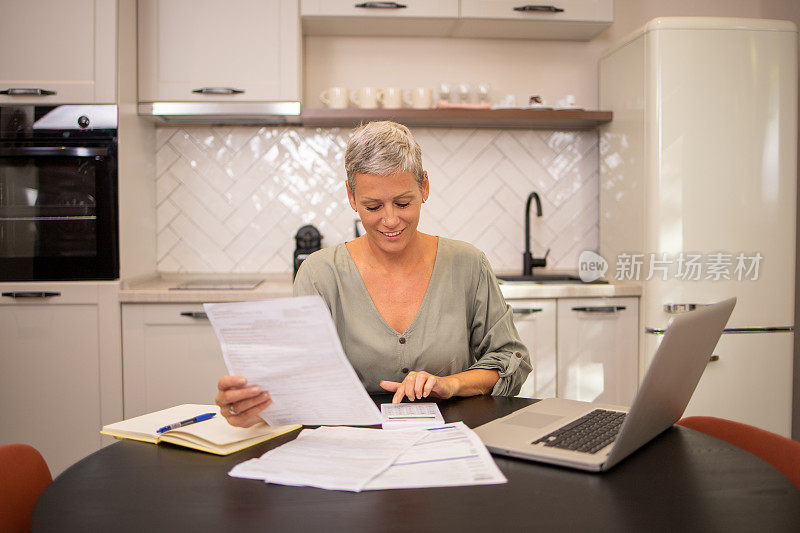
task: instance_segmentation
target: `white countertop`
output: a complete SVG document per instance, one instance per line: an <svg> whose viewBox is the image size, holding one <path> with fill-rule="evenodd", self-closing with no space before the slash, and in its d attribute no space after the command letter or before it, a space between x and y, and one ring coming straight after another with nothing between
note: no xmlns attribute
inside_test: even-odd
<svg viewBox="0 0 800 533"><path fill-rule="evenodd" d="M599 284L569 283L549 283L543 284L521 283L501 283L500 288L506 300L521 299L554 298L617 297L632 296L640 296L642 292L641 284L629 282L617 282L619 283Z"/></svg>
<svg viewBox="0 0 800 533"><path fill-rule="evenodd" d="M208 274L152 274L154 275L121 282L119 295L121 303L198 303L257 300L292 296L292 280L290 274L236 274L232 275ZM641 296L641 284L628 282L604 284L538 284L502 283L501 289L506 299L571 298ZM176 290L170 288L186 281L196 279L251 279L264 278L263 282L253 289L245 290Z"/></svg>
<svg viewBox="0 0 800 533"><path fill-rule="evenodd" d="M125 303L202 303L257 300L292 296L292 274L229 274L225 275L215 274L155 274L151 276L122 281L119 294L120 302ZM196 279L252 279L263 278L263 282L253 289L241 290L233 290L229 289L219 290L200 289L194 290L176 290L171 288L183 282Z"/></svg>

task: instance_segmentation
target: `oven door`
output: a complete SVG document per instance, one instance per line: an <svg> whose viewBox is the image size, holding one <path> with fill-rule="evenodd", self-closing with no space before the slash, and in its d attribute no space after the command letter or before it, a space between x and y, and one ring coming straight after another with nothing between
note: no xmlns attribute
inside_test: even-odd
<svg viewBox="0 0 800 533"><path fill-rule="evenodd" d="M94 145L68 146L0 146L0 281L117 279L119 270L118 263L116 185L116 154L112 143Z"/></svg>

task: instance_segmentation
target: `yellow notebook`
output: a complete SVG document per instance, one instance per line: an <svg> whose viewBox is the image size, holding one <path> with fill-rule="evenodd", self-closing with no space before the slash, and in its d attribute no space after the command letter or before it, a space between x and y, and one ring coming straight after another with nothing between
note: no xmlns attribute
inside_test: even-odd
<svg viewBox="0 0 800 533"><path fill-rule="evenodd" d="M273 427L261 422L249 428L232 427L219 413L219 407L212 405L184 404L104 426L100 432L104 435L153 443L166 442L218 455L227 455L297 429L300 425L289 425ZM161 427L213 411L217 415L210 419L158 434L157 430Z"/></svg>

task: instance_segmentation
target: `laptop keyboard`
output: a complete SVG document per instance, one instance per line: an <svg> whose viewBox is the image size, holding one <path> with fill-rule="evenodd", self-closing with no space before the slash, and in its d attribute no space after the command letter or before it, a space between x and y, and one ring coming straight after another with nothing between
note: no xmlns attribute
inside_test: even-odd
<svg viewBox="0 0 800 533"><path fill-rule="evenodd" d="M614 441L624 420L626 413L597 409L533 442L532 444L542 444L546 446L589 453L595 453Z"/></svg>

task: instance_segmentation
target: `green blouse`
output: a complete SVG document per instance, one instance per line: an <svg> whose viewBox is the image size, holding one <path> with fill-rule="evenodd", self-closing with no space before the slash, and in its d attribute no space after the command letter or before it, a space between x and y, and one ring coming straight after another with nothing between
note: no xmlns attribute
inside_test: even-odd
<svg viewBox="0 0 800 533"><path fill-rule="evenodd" d="M399 333L389 326L376 309L345 244L341 244L315 252L302 263L294 283L294 295L320 295L330 309L343 349L368 392L382 392L380 380L402 381L409 371L424 371L441 376L454 374L470 369L497 369L500 377L491 394L511 396L517 394L531 370L530 357L515 328L512 310L506 303L485 255L470 244L440 237L432 275L419 311L406 331Z"/></svg>

